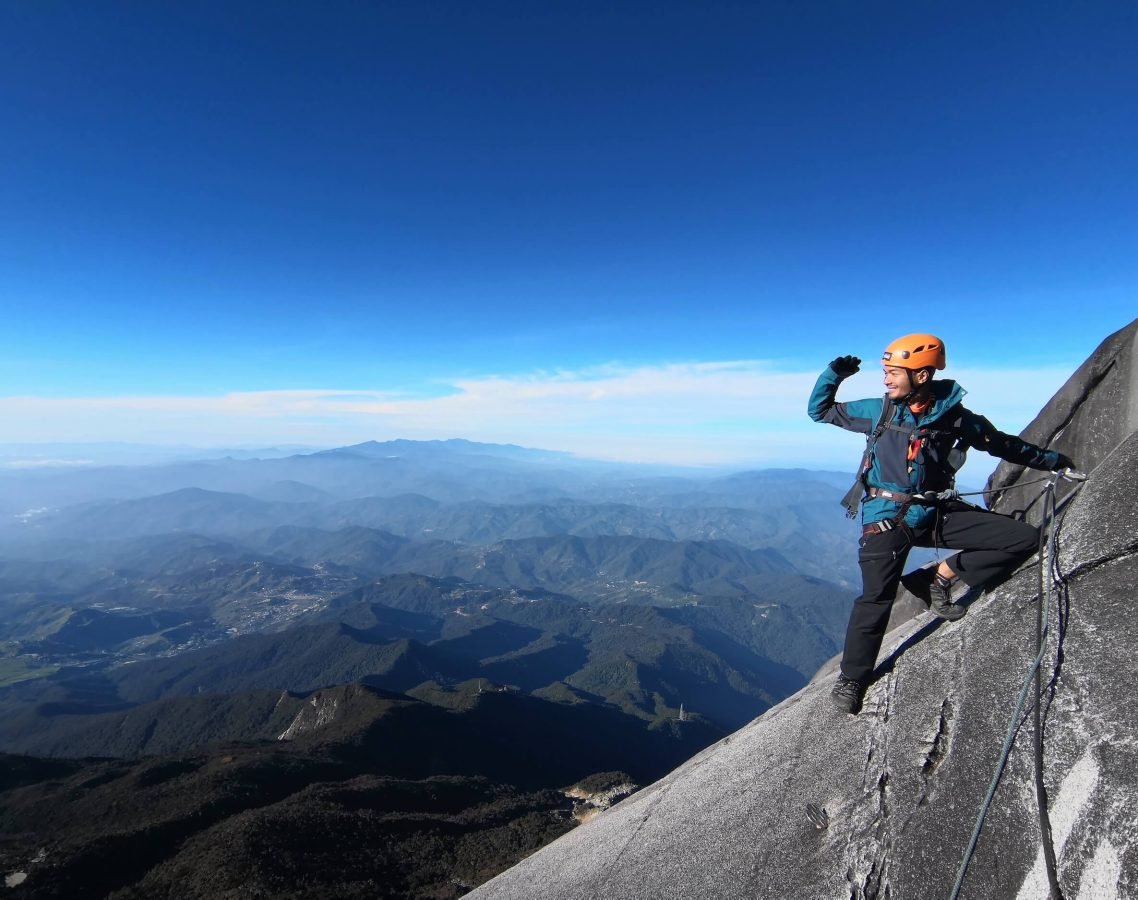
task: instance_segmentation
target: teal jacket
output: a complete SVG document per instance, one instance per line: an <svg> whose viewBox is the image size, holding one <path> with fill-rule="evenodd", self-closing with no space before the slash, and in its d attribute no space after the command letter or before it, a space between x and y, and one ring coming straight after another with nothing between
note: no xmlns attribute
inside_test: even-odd
<svg viewBox="0 0 1138 900"><path fill-rule="evenodd" d="M1059 467L1059 453L1042 449L1019 438L999 431L985 418L963 407L964 389L952 380L932 380L933 405L919 418L903 403L874 398L837 403L836 395L841 378L828 366L818 378L809 400L808 413L813 420L868 435L877 427L885 401L893 406L887 417L888 428L877 438L862 479L866 485L909 494L952 488L956 471L963 462L963 453L973 447L1010 462L1038 469L1054 469ZM896 517L903 507L899 502L874 497L862 503L862 520L865 525ZM913 503L903 517L910 528L932 527L936 513L934 506Z"/></svg>

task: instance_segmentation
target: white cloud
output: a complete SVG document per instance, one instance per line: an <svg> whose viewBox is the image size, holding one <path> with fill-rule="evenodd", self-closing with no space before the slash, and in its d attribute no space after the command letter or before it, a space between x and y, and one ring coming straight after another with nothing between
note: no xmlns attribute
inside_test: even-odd
<svg viewBox="0 0 1138 900"><path fill-rule="evenodd" d="M162 443L189 442L199 446L289 442L328 446L371 439L459 437L573 451L591 457L680 463L786 465L848 469L860 450L861 437L811 423L804 409L817 372L789 372L768 361L740 360L631 367L613 364L584 371L561 371L455 379L430 396L379 390L297 390L234 392L218 396L0 397L0 413L11 441L132 441ZM966 402L1005 431L1020 431L1068 376L1069 369L954 371L954 376L971 391ZM840 396L847 399L880 395L879 374L868 370L843 385Z"/></svg>
<svg viewBox="0 0 1138 900"><path fill-rule="evenodd" d="M0 468L15 469L39 469L62 468L81 468L93 465L95 461L86 459L68 459L39 458L35 459L22 459L0 460Z"/></svg>

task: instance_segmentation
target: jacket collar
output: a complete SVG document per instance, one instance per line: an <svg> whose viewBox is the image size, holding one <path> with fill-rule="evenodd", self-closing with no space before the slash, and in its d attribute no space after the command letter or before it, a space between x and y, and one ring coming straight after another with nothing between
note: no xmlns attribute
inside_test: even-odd
<svg viewBox="0 0 1138 900"><path fill-rule="evenodd" d="M960 403L967 392L956 381L949 379L933 380L931 384L933 402L931 407L922 419L922 423L928 423L936 420L948 410ZM894 401L897 406L901 408L901 404ZM910 414L905 406L904 412Z"/></svg>

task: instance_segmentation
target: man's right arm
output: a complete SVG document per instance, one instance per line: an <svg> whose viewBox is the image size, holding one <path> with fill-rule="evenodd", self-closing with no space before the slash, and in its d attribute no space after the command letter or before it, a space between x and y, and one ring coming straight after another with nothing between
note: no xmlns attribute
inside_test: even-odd
<svg viewBox="0 0 1138 900"><path fill-rule="evenodd" d="M815 422L828 423L852 431L867 434L873 430L880 415L882 399L865 399L844 403L836 401L836 393L842 380L857 371L860 361L853 357L839 357L821 373L811 394L808 405L808 414Z"/></svg>

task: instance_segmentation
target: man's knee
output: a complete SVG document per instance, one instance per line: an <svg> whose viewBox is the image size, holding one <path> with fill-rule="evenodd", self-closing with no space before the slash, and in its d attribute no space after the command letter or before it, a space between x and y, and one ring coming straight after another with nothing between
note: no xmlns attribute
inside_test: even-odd
<svg viewBox="0 0 1138 900"><path fill-rule="evenodd" d="M1007 551L1025 559L1038 548L1040 537L1039 529L1025 522L1011 520L1017 527L1011 534Z"/></svg>

